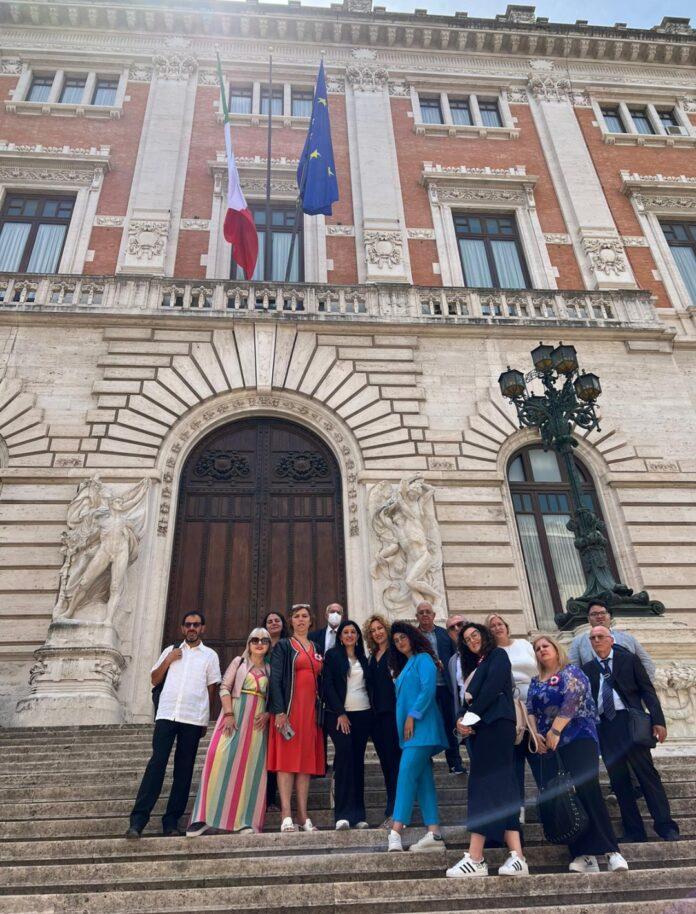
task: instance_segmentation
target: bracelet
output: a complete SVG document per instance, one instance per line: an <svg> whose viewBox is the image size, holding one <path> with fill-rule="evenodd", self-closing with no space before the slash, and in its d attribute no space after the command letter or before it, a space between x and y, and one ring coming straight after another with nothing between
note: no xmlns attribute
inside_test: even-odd
<svg viewBox="0 0 696 914"><path fill-rule="evenodd" d="M234 717L234 714L231 712L225 712L224 714L223 712L223 717L228 718L228 717L230 718Z"/></svg>
<svg viewBox="0 0 696 914"><path fill-rule="evenodd" d="M549 731L555 735L560 737L562 732L557 729L552 727Z"/></svg>

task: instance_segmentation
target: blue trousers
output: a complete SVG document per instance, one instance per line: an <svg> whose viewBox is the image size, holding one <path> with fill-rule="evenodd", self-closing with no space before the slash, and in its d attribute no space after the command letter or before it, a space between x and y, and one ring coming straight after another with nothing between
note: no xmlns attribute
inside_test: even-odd
<svg viewBox="0 0 696 914"><path fill-rule="evenodd" d="M440 820L431 758L434 752L438 751L436 747L406 747L402 751L398 777L393 819L406 825L410 824L414 803L418 800L423 820L426 826L439 824Z"/></svg>

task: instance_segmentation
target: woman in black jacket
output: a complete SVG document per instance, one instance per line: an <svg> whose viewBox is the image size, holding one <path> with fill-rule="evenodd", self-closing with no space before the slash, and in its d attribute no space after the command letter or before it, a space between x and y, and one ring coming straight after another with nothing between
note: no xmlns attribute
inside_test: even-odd
<svg viewBox="0 0 696 914"><path fill-rule="evenodd" d="M336 830L343 830L351 827L367 828L364 794L364 759L367 742L371 732L372 714L367 688L367 662L361 633L357 623L347 620L341 623L337 630L335 647L329 650L324 657L323 692L325 707L325 728L334 743L334 807Z"/></svg>
<svg viewBox="0 0 696 914"><path fill-rule="evenodd" d="M509 857L497 871L500 876L525 876L530 874L522 851L519 820L519 797L514 766L516 719L513 699L511 665L507 653L497 645L488 627L468 622L459 635L459 648L463 681L461 700L465 712L456 725L461 737L470 737L470 753L471 763L468 784L467 826L471 834L469 850L461 860L447 871L447 877L488 876L488 868L483 856L486 839L504 841L510 851Z"/></svg>

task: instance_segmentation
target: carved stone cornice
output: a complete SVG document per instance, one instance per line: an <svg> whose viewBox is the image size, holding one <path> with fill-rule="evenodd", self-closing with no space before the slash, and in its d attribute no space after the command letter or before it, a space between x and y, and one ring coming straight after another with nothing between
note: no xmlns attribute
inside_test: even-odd
<svg viewBox="0 0 696 914"><path fill-rule="evenodd" d="M266 158L256 157L240 157L236 159L242 189L246 196L266 196ZM296 177L298 160L281 157L271 159L271 191L274 196L281 198L296 198L298 191ZM221 194L225 191L227 180L227 163L223 153L218 153L216 160L208 162L208 168L214 179L214 193Z"/></svg>
<svg viewBox="0 0 696 914"><path fill-rule="evenodd" d="M624 194L629 197L640 212L673 213L696 213L696 176L672 176L659 174L651 175L643 175L626 171L621 171L622 184L621 189Z"/></svg>
<svg viewBox="0 0 696 914"><path fill-rule="evenodd" d="M153 57L153 62L154 72L158 79L176 81L187 81L191 75L196 71L198 64L196 58L190 55L175 53L168 54L158 54Z"/></svg>
<svg viewBox="0 0 696 914"><path fill-rule="evenodd" d="M104 146L99 148L45 147L40 144L15 144L0 140L0 182L17 182L35 184L43 187L53 185L77 187L82 186L99 187L110 166L110 147Z"/></svg>
<svg viewBox="0 0 696 914"><path fill-rule="evenodd" d="M346 81L355 91L359 92L372 93L384 91L388 84L389 78L389 73L384 67L366 62L353 62L346 69Z"/></svg>
<svg viewBox="0 0 696 914"><path fill-rule="evenodd" d="M421 177L421 183L427 188L431 202L435 203L464 202L521 206L535 208L534 187L538 180L537 175L527 175L523 166L512 167L508 169L470 168L464 166L446 167L425 162Z"/></svg>

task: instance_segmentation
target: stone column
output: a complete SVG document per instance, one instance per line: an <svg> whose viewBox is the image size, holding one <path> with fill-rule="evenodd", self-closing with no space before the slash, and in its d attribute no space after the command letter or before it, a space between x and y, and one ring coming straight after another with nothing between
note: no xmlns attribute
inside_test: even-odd
<svg viewBox="0 0 696 914"><path fill-rule="evenodd" d="M551 62L534 60L529 82L530 104L554 185L586 287L590 289L635 289L636 283L626 253L573 108L573 94L570 80L554 69Z"/></svg>
<svg viewBox="0 0 696 914"><path fill-rule="evenodd" d="M346 96L352 185L359 278L360 282L384 282L411 283L411 274L389 94L387 71L373 60L372 51L359 52L346 71Z"/></svg>
<svg viewBox="0 0 696 914"><path fill-rule="evenodd" d="M142 273L151 276L173 275L173 271L195 102L197 62L192 56L177 54L154 56L152 82L130 197L127 222L117 272Z"/></svg>

